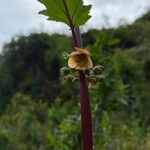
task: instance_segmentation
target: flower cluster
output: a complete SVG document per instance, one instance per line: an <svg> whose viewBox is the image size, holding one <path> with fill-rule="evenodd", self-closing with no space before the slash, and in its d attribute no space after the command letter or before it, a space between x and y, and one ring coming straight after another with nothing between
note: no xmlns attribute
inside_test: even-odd
<svg viewBox="0 0 150 150"><path fill-rule="evenodd" d="M101 84L104 80L105 78L103 68L103 66L94 66L93 68L88 70L84 70L84 72L86 76L87 81L89 85L89 87L93 86L97 84ZM62 77L63 75L63 79L69 82L78 82L78 76L77 72L72 69L71 69L67 67L62 67L64 68L61 68L60 72Z"/></svg>
<svg viewBox="0 0 150 150"><path fill-rule="evenodd" d="M105 77L104 75L103 66L94 66L93 68L93 64L92 61L90 57L91 56L90 52L86 50L81 48L75 47L75 51L69 54L68 55L69 59L68 60L68 67L65 67L61 68L60 72L63 77L63 79L69 81L73 82L77 82L78 80L78 75L76 71L77 70L83 70L86 76L87 82L88 80L89 87L93 85L100 84L104 81Z"/></svg>

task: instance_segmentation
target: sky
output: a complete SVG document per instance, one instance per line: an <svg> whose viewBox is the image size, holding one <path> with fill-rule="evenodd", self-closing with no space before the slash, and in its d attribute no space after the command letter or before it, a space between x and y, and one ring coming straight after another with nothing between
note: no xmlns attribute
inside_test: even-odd
<svg viewBox="0 0 150 150"><path fill-rule="evenodd" d="M44 6L36 0L0 0L0 21L1 19L0 26L0 50L1 52L3 43L11 41L9 40L16 35L23 34L27 34L35 32L60 33L64 33L69 34L69 30L67 26L62 23L59 23L47 21L46 17L41 15L38 15L38 12L44 8ZM138 17L142 16L149 8L150 10L150 0L84 0L85 5L86 4L92 4L92 9L90 13L92 17L81 30L85 31L90 28L96 28L100 29L103 27L108 28L112 27L116 27L122 24L130 24L135 21Z"/></svg>

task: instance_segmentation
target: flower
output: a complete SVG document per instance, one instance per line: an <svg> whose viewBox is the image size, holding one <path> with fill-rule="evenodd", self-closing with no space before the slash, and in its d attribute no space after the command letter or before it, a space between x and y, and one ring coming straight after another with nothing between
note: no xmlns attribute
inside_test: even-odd
<svg viewBox="0 0 150 150"><path fill-rule="evenodd" d="M77 50L73 52L68 55L69 56L68 65L70 68L78 70L84 70L89 69L93 67L93 65L92 61L90 57L91 56L90 52L86 50L81 48L75 47L75 50Z"/></svg>

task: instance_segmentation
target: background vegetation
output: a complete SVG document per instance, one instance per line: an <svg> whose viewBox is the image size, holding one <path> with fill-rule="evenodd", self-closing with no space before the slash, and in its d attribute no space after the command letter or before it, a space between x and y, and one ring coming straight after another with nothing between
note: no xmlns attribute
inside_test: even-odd
<svg viewBox="0 0 150 150"><path fill-rule="evenodd" d="M60 78L59 71L60 68L67 65L67 61L62 56L64 51L69 52L72 50L71 38L64 35L55 34L51 35L44 33L39 34L35 33L28 36L18 36L13 38L10 43L6 43L3 48L3 51L0 55L0 150L81 150L80 117L79 97L77 85L73 83L66 83ZM93 133L95 150L149 150L150 148L150 85L150 11L141 18L137 20L131 25L122 26L116 29L104 29L100 30L92 29L82 35L84 45L92 52L94 64L99 64L105 66L106 81L101 85L90 88L93 125Z"/></svg>

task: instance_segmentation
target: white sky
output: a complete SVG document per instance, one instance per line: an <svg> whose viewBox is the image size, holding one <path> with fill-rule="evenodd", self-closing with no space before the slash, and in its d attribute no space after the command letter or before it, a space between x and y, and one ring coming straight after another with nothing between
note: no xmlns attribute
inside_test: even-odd
<svg viewBox="0 0 150 150"><path fill-rule="evenodd" d="M51 22L46 20L46 16L38 15L38 12L43 9L43 5L41 4L36 0L0 0L0 21L1 19L0 26L0 51L1 51L3 43L9 41L14 35L21 34L25 34L33 32L44 31L50 33L58 32L61 33L69 33L68 28L67 26L61 23ZM83 30L86 30L90 28L97 28L99 29L103 27L115 27L123 23L131 23L137 18L147 11L150 7L150 0L85 0L83 1L87 4L92 4L93 6L91 12L92 17L85 26Z"/></svg>

